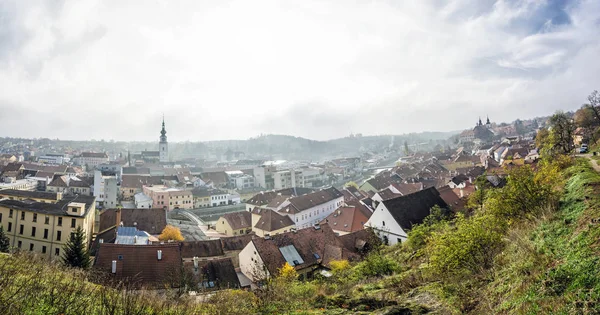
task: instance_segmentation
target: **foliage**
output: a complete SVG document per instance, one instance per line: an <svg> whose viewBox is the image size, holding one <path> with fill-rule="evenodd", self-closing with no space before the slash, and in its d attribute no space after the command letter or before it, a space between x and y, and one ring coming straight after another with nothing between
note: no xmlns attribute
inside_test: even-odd
<svg viewBox="0 0 600 315"><path fill-rule="evenodd" d="M171 225L167 225L163 230L159 236L158 239L162 241L171 241L169 240L176 241L183 241L184 239L179 229Z"/></svg>
<svg viewBox="0 0 600 315"><path fill-rule="evenodd" d="M287 262L277 271L279 271L278 278L286 282L291 282L297 280L298 276L299 276L297 272L293 266L292 266Z"/></svg>
<svg viewBox="0 0 600 315"><path fill-rule="evenodd" d="M222 290L224 291L219 291L210 297L209 301L214 307L213 314L224 315L238 315L252 314L256 313L258 305L258 299L253 293L241 290Z"/></svg>
<svg viewBox="0 0 600 315"><path fill-rule="evenodd" d="M559 111L550 117L550 122L551 128L550 133L548 139L550 152L552 152L554 156L557 153L564 154L568 154L572 151L573 147L573 135L575 130L575 126L573 122L569 116L563 112Z"/></svg>
<svg viewBox="0 0 600 315"><path fill-rule="evenodd" d="M504 244L502 239L505 226L503 222L494 216L489 214L476 216L472 218L468 219L459 214L456 219L454 228L449 228L433 233L428 240L427 251L429 254L429 267L435 277L442 279L454 276L462 276L478 272L483 269L489 268L492 264L495 254L501 250Z"/></svg>
<svg viewBox="0 0 600 315"><path fill-rule="evenodd" d="M346 187L356 187L354 188L359 189L359 185L355 182L354 181L350 181L348 182L343 186Z"/></svg>
<svg viewBox="0 0 600 315"><path fill-rule="evenodd" d="M355 273L358 278L375 277L375 276L379 277L392 274L400 269L399 264L395 260L390 257L381 254L376 251L369 253L364 260L357 264L354 268Z"/></svg>
<svg viewBox="0 0 600 315"><path fill-rule="evenodd" d="M10 241L8 237L5 233L2 225L0 225L0 253L8 253L10 249Z"/></svg>
<svg viewBox="0 0 600 315"><path fill-rule="evenodd" d="M64 247L62 260L65 265L71 267L86 269L90 267L90 257L89 252L87 248L86 236L80 225L75 230L71 235Z"/></svg>

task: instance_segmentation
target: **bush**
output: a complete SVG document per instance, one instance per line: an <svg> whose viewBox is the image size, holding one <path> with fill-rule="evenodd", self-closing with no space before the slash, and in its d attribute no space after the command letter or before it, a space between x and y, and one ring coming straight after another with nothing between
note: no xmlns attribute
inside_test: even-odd
<svg viewBox="0 0 600 315"><path fill-rule="evenodd" d="M354 268L355 277L359 279L363 278L372 277L379 277L392 274L400 269L399 265L396 261L385 255L381 255L380 253L374 252L365 257L367 258L356 265Z"/></svg>

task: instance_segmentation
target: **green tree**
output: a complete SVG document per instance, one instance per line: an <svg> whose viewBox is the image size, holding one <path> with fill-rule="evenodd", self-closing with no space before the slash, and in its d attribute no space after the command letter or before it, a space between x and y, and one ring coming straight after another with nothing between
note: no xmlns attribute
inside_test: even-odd
<svg viewBox="0 0 600 315"><path fill-rule="evenodd" d="M10 241L8 237L7 237L5 233L2 225L0 225L0 252L4 252L5 253L9 252L10 246Z"/></svg>
<svg viewBox="0 0 600 315"><path fill-rule="evenodd" d="M354 181L350 181L348 182L343 186L346 187L356 187L354 188L359 189L359 185L355 182Z"/></svg>
<svg viewBox="0 0 600 315"><path fill-rule="evenodd" d="M573 136L575 129L575 125L572 119L568 115L561 111L557 111L550 119L550 123L551 127L545 148L546 153L552 156L556 154L569 154L573 148Z"/></svg>
<svg viewBox="0 0 600 315"><path fill-rule="evenodd" d="M67 266L85 269L89 268L90 264L90 258L88 250L86 244L86 236L82 228L79 225L73 233L71 233L71 237L65 245L63 250L64 254L62 258L63 263Z"/></svg>

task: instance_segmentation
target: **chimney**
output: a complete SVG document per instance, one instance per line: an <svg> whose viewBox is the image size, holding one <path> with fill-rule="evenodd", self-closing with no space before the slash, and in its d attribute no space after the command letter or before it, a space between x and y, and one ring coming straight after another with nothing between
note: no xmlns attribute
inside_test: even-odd
<svg viewBox="0 0 600 315"><path fill-rule="evenodd" d="M134 235L134 242L133 240L134 245L137 244L137 235Z"/></svg>
<svg viewBox="0 0 600 315"><path fill-rule="evenodd" d="M157 250L157 257L159 261L162 260L162 250Z"/></svg>
<svg viewBox="0 0 600 315"><path fill-rule="evenodd" d="M198 269L198 257L194 256L193 258L193 262L195 271L199 270Z"/></svg>
<svg viewBox="0 0 600 315"><path fill-rule="evenodd" d="M464 196L464 192L462 188L460 190L460 197L463 198Z"/></svg>
<svg viewBox="0 0 600 315"><path fill-rule="evenodd" d="M112 260L112 265L111 272L114 274L116 274L117 265L117 261L116 260Z"/></svg>

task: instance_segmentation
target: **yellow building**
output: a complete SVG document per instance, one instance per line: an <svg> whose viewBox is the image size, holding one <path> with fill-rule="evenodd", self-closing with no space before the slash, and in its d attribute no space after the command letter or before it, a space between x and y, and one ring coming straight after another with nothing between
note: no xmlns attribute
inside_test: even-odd
<svg viewBox="0 0 600 315"><path fill-rule="evenodd" d="M59 200L51 202L51 195L58 195L53 193L29 192L36 194L35 198L44 201L35 201L29 198L14 199L5 198L0 201L0 223L10 240L10 246L14 248L36 252L46 256L47 258L56 259L61 257L63 253L63 247L67 242L72 232L79 226L83 228L88 244L91 240L94 227L95 205L95 197L80 195L65 197ZM44 193L48 196L40 196Z"/></svg>
<svg viewBox="0 0 600 315"><path fill-rule="evenodd" d="M252 232L252 228L251 223L252 223L251 212L245 211L238 212L228 213L220 217L217 222L215 227L216 231L222 234L229 236L234 236L248 234Z"/></svg>

